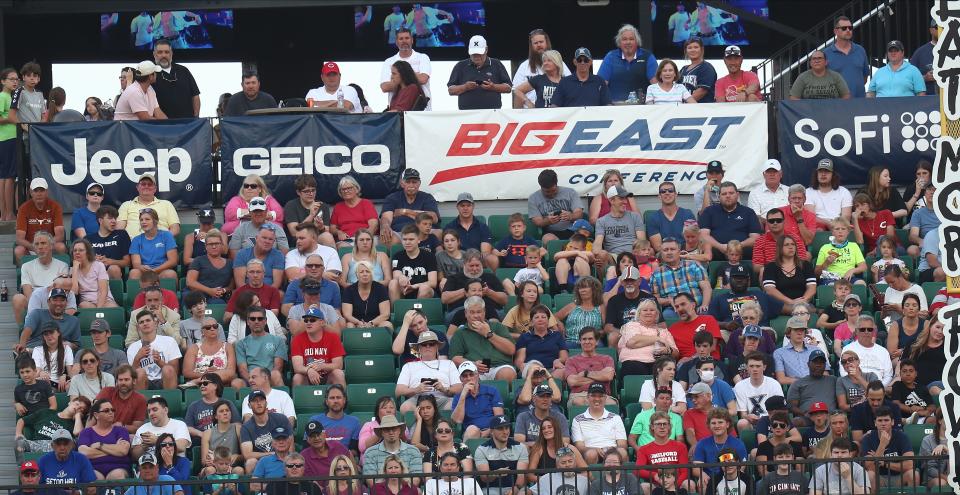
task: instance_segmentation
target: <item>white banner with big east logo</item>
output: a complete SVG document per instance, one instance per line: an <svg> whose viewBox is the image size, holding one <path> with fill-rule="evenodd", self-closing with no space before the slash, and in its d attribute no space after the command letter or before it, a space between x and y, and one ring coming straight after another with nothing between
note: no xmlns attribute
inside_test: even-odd
<svg viewBox="0 0 960 495"><path fill-rule="evenodd" d="M636 194L656 195L660 182L674 181L680 193L691 194L704 183L706 163L720 160L726 170L725 179L735 182L744 191L762 182L761 166L767 157L767 108L765 104L747 103L742 104L696 104L676 106L624 106L522 110L484 110L449 112L412 112L404 114L406 166L420 171L424 188L441 201L453 201L461 192L470 192L476 200L524 199L539 188L536 176L544 169L554 169L560 178L560 185L572 187L582 195L596 195L599 191L599 183L605 171L616 167L624 174L627 189Z"/></svg>

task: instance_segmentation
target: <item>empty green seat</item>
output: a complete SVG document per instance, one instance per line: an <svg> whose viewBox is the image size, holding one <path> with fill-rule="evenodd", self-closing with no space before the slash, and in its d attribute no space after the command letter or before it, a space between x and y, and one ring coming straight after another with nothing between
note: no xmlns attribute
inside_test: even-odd
<svg viewBox="0 0 960 495"><path fill-rule="evenodd" d="M627 404L639 401L640 391L644 383L652 378L650 375L628 375L623 377L623 386L620 393L620 404Z"/></svg>
<svg viewBox="0 0 960 495"><path fill-rule="evenodd" d="M121 307L108 307L104 308L85 308L78 310L79 325L82 334L87 335L89 332L89 328L92 321L96 319L105 319L110 326L112 333L118 335L126 335L126 318L125 309Z"/></svg>
<svg viewBox="0 0 960 495"><path fill-rule="evenodd" d="M380 355L347 355L344 360L344 373L349 384L354 384L386 382L396 380L395 359L392 354L387 355L382 354Z"/></svg>
<svg viewBox="0 0 960 495"><path fill-rule="evenodd" d="M394 397L394 393L396 386L395 382L387 383L375 383L351 384L346 387L348 402L348 411L352 413L359 411L374 411L376 402L380 397L385 396Z"/></svg>
<svg viewBox="0 0 960 495"><path fill-rule="evenodd" d="M428 322L435 323L443 322L444 313L442 304L439 298L430 298L428 299L402 299L398 300L393 303L393 322L395 327L399 328L407 311L414 309L418 309L426 315Z"/></svg>
<svg viewBox="0 0 960 495"><path fill-rule="evenodd" d="M375 328L346 328L342 330L341 339L347 355L361 354L361 355L384 354L392 354L392 347L393 337L391 333L388 329L381 327Z"/></svg>
<svg viewBox="0 0 960 495"><path fill-rule="evenodd" d="M324 412L326 411L325 400L326 395L329 385L321 385L317 386L309 385L301 385L293 388L293 400L298 412L315 414Z"/></svg>
<svg viewBox="0 0 960 495"><path fill-rule="evenodd" d="M148 401L152 398L158 396L162 397L166 400L169 410L168 417L175 418L183 417L184 412L183 397L181 389L174 389L172 390L141 390L139 391Z"/></svg>

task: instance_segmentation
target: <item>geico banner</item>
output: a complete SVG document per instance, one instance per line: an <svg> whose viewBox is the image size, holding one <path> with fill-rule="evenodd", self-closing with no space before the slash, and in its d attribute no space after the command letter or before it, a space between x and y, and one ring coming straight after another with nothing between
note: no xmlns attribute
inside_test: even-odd
<svg viewBox="0 0 960 495"><path fill-rule="evenodd" d="M272 194L282 204L295 196L294 180L302 174L311 174L317 179L317 198L330 204L339 202L338 184L343 175L351 175L361 186L363 198L380 199L397 189L402 168L402 156L401 121L398 113L377 114L332 114L252 116L226 118L221 121L221 168L224 199L237 194L245 177L250 174L259 175L264 179Z"/></svg>
<svg viewBox="0 0 960 495"><path fill-rule="evenodd" d="M147 172L155 173L158 186L158 197L172 201L177 207L194 207L210 204L213 180L211 159L212 128L206 119L183 119L178 120L146 122L132 121L112 121L46 124L30 126L30 160L33 177L44 177L49 184L51 197L57 200L67 212L86 206L86 186L94 181L105 187L105 204L117 205L138 195L136 188L138 177Z"/></svg>
<svg viewBox="0 0 960 495"><path fill-rule="evenodd" d="M600 180L606 170L616 168L624 174L627 189L634 193L656 195L659 182L673 181L681 193L691 194L704 183L706 163L719 159L727 169L726 178L746 190L762 181L761 166L767 155L767 106L755 103L666 106L622 106L525 110L485 110L450 112L413 112L405 114L406 166L420 170L424 188L441 201L454 201L460 192L470 192L477 200L524 199L538 189L537 176L543 169L555 169L560 179L560 185L572 187L582 195L598 194Z"/></svg>
<svg viewBox="0 0 960 495"><path fill-rule="evenodd" d="M801 100L780 102L778 109L779 144L784 172L783 183L810 185L813 171L821 158L831 158L843 184L854 185L866 183L867 173L871 167L881 165L888 167L895 183L906 183L915 181L915 166L921 160L933 161L935 153L935 141L941 134L938 98L934 96L918 97L864 98L845 100Z"/></svg>

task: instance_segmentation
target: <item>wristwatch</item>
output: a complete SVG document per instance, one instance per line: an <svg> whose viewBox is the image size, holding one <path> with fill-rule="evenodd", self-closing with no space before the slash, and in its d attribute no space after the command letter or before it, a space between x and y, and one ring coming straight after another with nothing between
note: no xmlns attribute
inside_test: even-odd
<svg viewBox="0 0 960 495"><path fill-rule="evenodd" d="M495 333L491 330L489 331L488 331L485 338L488 339L492 338L492 337L494 334Z"/></svg>

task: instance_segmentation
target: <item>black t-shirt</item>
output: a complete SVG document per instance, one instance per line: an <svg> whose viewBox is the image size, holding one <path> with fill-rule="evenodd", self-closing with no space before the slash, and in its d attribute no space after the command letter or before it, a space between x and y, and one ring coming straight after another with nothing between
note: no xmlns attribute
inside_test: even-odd
<svg viewBox="0 0 960 495"><path fill-rule="evenodd" d="M942 380L942 372L946 365L946 356L943 350L943 345L936 348L929 348L919 354L916 360L916 366L918 375L916 381L920 387L925 387L934 382Z"/></svg>
<svg viewBox="0 0 960 495"><path fill-rule="evenodd" d="M637 298L633 299L628 299L623 292L612 297L607 303L606 322L611 324L614 328L618 329L622 327L626 322L633 321L636 313L637 306L642 300L655 297L651 294L642 290L638 290L639 294Z"/></svg>
<svg viewBox="0 0 960 495"><path fill-rule="evenodd" d="M764 278L763 282L765 286L771 284L788 298L793 299L801 298L807 289L807 285L809 281L817 282L811 263L802 262L797 267L793 276L789 277L785 275L780 266L776 262L772 262L765 265L763 274Z"/></svg>
<svg viewBox="0 0 960 495"><path fill-rule="evenodd" d="M732 387L734 384L734 377L739 374L743 380L748 378L745 356L740 355L728 359L727 372L728 382ZM766 367L764 375L775 379L775 364L772 358L769 354L761 353Z"/></svg>
<svg viewBox="0 0 960 495"><path fill-rule="evenodd" d="M461 272L454 276L447 278L444 287L444 292L455 291L461 289L466 289L467 282L470 280ZM492 290L498 292L504 292L502 284L493 273L483 272L479 278ZM491 299L486 297L484 299L487 307L493 307L500 310L501 306ZM460 299L451 302L446 306L451 307L462 307L465 298Z"/></svg>
<svg viewBox="0 0 960 495"><path fill-rule="evenodd" d="M544 108L549 107L553 94L559 83L551 81L544 73L536 76L529 77L528 81L534 89L536 95L535 108Z"/></svg>
<svg viewBox="0 0 960 495"><path fill-rule="evenodd" d="M907 406L918 406L925 408L934 403L933 400L926 387L915 384L913 389L908 388L902 381L892 383L891 400L898 401Z"/></svg>
<svg viewBox="0 0 960 495"><path fill-rule="evenodd" d="M447 86L462 85L470 81L489 81L494 84L511 84L511 79L503 64L498 60L488 56L486 62L479 68L475 66L471 59L463 60L454 65ZM499 109L502 105L502 93L486 90L479 88L458 95L458 109Z"/></svg>
<svg viewBox="0 0 960 495"><path fill-rule="evenodd" d="M266 495L321 495L323 491L317 482L301 481L297 483L282 481L267 483Z"/></svg>
<svg viewBox="0 0 960 495"><path fill-rule="evenodd" d="M16 385L14 393L15 397L15 402L22 404L27 408L27 414L31 414L37 411L49 408L49 397L54 395L50 382L47 380L37 380L33 385L29 385L22 383ZM66 405L58 404L61 408Z"/></svg>
<svg viewBox="0 0 960 495"><path fill-rule="evenodd" d="M437 272L436 260L433 254L424 250L419 250L416 258L411 259L406 252L401 250L394 254L391 265L393 270L398 270L405 276L409 278L411 284L418 284L428 281L428 272Z"/></svg>
<svg viewBox="0 0 960 495"><path fill-rule="evenodd" d="M101 237L98 231L86 235L85 239L89 241L93 247L97 255L102 255L106 258L113 260L119 260L129 254L131 241L127 232L123 229L119 229L113 231L105 237Z"/></svg>
<svg viewBox="0 0 960 495"><path fill-rule="evenodd" d="M353 308L352 313L353 317L363 321L372 321L380 315L379 308L380 303L389 299L388 289L381 284L374 282L366 302L360 297L358 284L356 283L343 290L342 303L351 303Z"/></svg>
<svg viewBox="0 0 960 495"><path fill-rule="evenodd" d="M225 116L241 116L245 115L247 111L252 110L260 109L277 108L277 103L274 97L268 93L260 91L253 100L248 99L242 91L231 96L227 103L224 113Z"/></svg>
<svg viewBox="0 0 960 495"><path fill-rule="evenodd" d="M768 439L758 445L756 455L765 455L769 461L774 459L774 446ZM803 455L801 444L796 442L789 442L795 457L800 459Z"/></svg>
<svg viewBox="0 0 960 495"><path fill-rule="evenodd" d="M829 426L823 432L819 432L813 427L806 428L801 431L802 439L802 445L809 449L815 448L819 443L822 440L828 436L830 432Z"/></svg>
<svg viewBox="0 0 960 495"><path fill-rule="evenodd" d="M173 63L169 74L162 70L157 73L156 82L151 86L154 88L159 106L166 116L171 119L180 118L194 118L192 98L200 94L198 86L191 72L185 66Z"/></svg>

